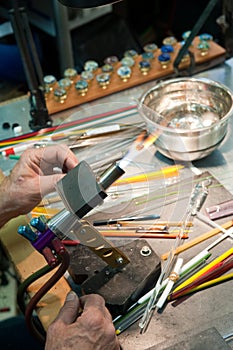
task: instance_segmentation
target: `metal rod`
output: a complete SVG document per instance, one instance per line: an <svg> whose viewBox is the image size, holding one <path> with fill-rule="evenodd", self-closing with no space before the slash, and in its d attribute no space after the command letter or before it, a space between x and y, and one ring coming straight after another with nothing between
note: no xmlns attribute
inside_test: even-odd
<svg viewBox="0 0 233 350"><path fill-rule="evenodd" d="M25 36L24 29L24 25L22 21L21 14L22 9L16 8L9 11L9 14L11 22L16 39L20 52L25 73L28 85L30 91L33 91L37 89L38 85L36 76L30 54Z"/></svg>
<svg viewBox="0 0 233 350"><path fill-rule="evenodd" d="M218 0L210 0L202 14L194 26L190 34L182 47L179 52L174 62L174 66L175 70L178 70L178 67L183 57L187 52L189 47L191 44L193 40L206 21L216 4L217 4Z"/></svg>

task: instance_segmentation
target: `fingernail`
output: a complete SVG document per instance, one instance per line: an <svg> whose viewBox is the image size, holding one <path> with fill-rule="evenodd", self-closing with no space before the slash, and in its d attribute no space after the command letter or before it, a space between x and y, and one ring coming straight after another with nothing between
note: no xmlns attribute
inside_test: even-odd
<svg viewBox="0 0 233 350"><path fill-rule="evenodd" d="M67 294L66 299L66 301L71 301L75 299L77 297L75 292L71 291Z"/></svg>

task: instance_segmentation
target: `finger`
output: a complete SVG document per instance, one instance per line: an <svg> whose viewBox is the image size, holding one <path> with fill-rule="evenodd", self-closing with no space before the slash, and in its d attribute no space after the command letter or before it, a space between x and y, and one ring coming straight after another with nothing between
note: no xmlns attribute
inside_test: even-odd
<svg viewBox="0 0 233 350"><path fill-rule="evenodd" d="M44 173L50 169L55 166L59 167L65 172L66 172L74 167L78 164L78 161L76 157L72 151L65 145L59 145L55 146L50 146L45 148L43 154L41 158L41 165L40 163L41 168Z"/></svg>
<svg viewBox="0 0 233 350"><path fill-rule="evenodd" d="M100 309L104 309L105 305L105 300L100 295L96 294L88 294L90 295L85 295L80 298L80 301L83 307L83 308L87 308L94 305L96 306Z"/></svg>
<svg viewBox="0 0 233 350"><path fill-rule="evenodd" d="M73 168L79 164L78 160L74 154L74 153L70 151L67 155L67 157L65 161L64 165L66 169L66 171L69 170L73 169Z"/></svg>
<svg viewBox="0 0 233 350"><path fill-rule="evenodd" d="M57 317L56 320L59 320L63 321L66 325L74 323L78 316L80 312L80 302L78 297L75 292L72 291L67 294L65 302L62 308L61 308Z"/></svg>
<svg viewBox="0 0 233 350"><path fill-rule="evenodd" d="M90 310L88 309L93 309L93 307L97 308L104 316L106 318L110 320L112 320L112 317L105 305L105 301L100 295L96 294L88 294L90 295L83 296L80 298L80 302L82 306L83 310L83 312Z"/></svg>
<svg viewBox="0 0 233 350"><path fill-rule="evenodd" d="M40 185L41 195L42 197L56 190L56 186L57 182L61 180L65 175L66 174L56 174L52 175L42 176L40 178Z"/></svg>
<svg viewBox="0 0 233 350"><path fill-rule="evenodd" d="M61 167L65 173L73 168L78 164L78 160L74 153L66 146L64 147L62 147L58 154L58 158L57 156L58 161L61 165Z"/></svg>

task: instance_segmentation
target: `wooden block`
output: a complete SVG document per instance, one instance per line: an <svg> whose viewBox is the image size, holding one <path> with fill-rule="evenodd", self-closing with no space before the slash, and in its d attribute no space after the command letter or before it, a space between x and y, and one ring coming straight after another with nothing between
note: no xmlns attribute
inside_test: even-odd
<svg viewBox="0 0 233 350"><path fill-rule="evenodd" d="M160 53L160 49L155 53L155 57L151 62L151 69L147 75L143 75L138 67L139 61L143 60L140 54L135 60L135 64L132 68L132 75L127 81L123 81L116 73L117 69L122 65L119 61L114 68L114 71L111 75L111 80L109 85L105 89L101 88L94 77L93 81L91 82L87 93L83 96L79 95L75 88L74 83L81 79L79 74L77 78L67 93L67 99L62 103L55 101L52 92L48 94L46 102L49 114L53 114L65 110L106 96L150 81L173 76L174 72L173 64L181 47L180 43L177 43L174 47L174 52L171 56L171 61L166 68L162 68L157 58ZM193 46L189 50L193 52L196 66L198 70L210 68L210 66L224 61L225 59L226 50L214 42L211 42L209 51L206 55L202 56L199 50L195 49L200 39L196 37L193 42ZM181 63L179 69L183 70L189 66L189 61ZM102 73L102 72L100 67L95 73L95 75Z"/></svg>

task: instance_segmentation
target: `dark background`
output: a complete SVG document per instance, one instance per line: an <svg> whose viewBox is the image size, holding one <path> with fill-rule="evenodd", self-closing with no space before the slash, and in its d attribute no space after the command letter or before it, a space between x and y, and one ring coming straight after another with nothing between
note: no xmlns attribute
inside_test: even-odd
<svg viewBox="0 0 233 350"><path fill-rule="evenodd" d="M182 34L184 31L191 30L205 8L209 1L205 0L197 0L193 1L181 0L145 0L141 1L129 0L124 0L114 4L112 13L106 15L75 29L71 31L75 65L79 72L82 71L84 62L88 59L96 59L101 66L105 57L115 55L122 59L125 50L135 48L140 54L143 50L143 46L148 43L154 42L160 47L164 37L174 35L178 40L182 40ZM38 29L31 26L44 75L51 74L59 76L58 54L56 48L56 39ZM15 81L20 84L22 89L28 89L25 85L25 77L19 56L15 56L15 62L10 63L10 56L8 51L4 52L7 47L3 48L4 45L10 45L9 48L12 49L11 45L15 45L15 40L13 35L0 39L0 54L1 58L0 77L0 96L1 94L1 84L4 85L5 81ZM222 0L218 2L208 19L200 31L210 33L214 36L215 41L224 47L223 35L220 27L216 22L217 18L222 14ZM0 11L0 23L7 20L7 12L12 6L13 1L1 0L0 7L6 11ZM30 5L30 1L22 0L17 2L26 8ZM75 15L75 10L69 7L69 15L71 19Z"/></svg>

